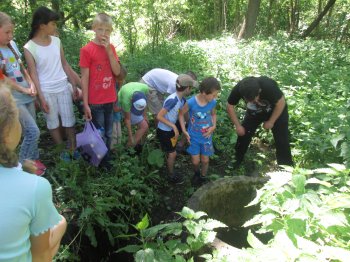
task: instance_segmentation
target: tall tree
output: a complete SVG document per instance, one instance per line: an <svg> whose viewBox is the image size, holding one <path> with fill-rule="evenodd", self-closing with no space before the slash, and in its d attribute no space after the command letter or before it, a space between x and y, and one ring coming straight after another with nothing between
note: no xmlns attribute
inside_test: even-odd
<svg viewBox="0 0 350 262"><path fill-rule="evenodd" d="M322 19L327 13L335 3L337 1L335 0L329 0L321 13L320 12L316 18L302 34L301 37L304 38L308 37L311 33L318 25L319 23Z"/></svg>
<svg viewBox="0 0 350 262"><path fill-rule="evenodd" d="M248 5L248 6L244 21L238 36L238 39L247 39L253 36L259 12L260 5L261 1L259 0L249 0Z"/></svg>
<svg viewBox="0 0 350 262"><path fill-rule="evenodd" d="M290 20L289 22L290 26L289 30L289 34L292 35L298 30L299 26L299 20L300 14L299 16L300 10L300 0L290 0Z"/></svg>

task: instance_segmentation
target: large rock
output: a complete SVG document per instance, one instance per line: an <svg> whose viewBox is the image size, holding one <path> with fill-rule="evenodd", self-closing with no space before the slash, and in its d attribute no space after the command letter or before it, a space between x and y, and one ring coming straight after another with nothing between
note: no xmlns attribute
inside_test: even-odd
<svg viewBox="0 0 350 262"><path fill-rule="evenodd" d="M258 206L244 207L252 200L253 200L256 194L256 189L261 187L267 180L268 178L240 176L232 177L222 178L204 185L197 190L189 200L188 207L196 211L203 211L207 213L209 217L216 219L226 224L227 226L235 228L242 226L245 222L253 217L258 211Z"/></svg>

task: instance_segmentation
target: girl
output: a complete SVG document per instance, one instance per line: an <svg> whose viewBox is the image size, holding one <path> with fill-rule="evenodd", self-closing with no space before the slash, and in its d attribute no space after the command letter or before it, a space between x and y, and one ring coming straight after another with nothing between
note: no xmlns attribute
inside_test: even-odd
<svg viewBox="0 0 350 262"><path fill-rule="evenodd" d="M20 53L14 41L12 41L13 37L14 24L11 19L7 14L0 12L0 56L3 63L2 72L12 81L8 81L12 88L12 94L19 110L19 117L23 132L23 141L20 148L19 155L19 161L22 165L25 159L32 160L37 167L36 175L43 175L46 168L39 159L38 142L40 132L36 122L35 108L34 101L35 101L36 89L34 84L24 67L20 59Z"/></svg>
<svg viewBox="0 0 350 262"><path fill-rule="evenodd" d="M0 86L0 215L0 261L51 261L58 249L67 226L66 221L63 216L59 215L52 201L52 191L49 182L44 178L37 176L31 175L17 168L18 160L15 150L20 140L21 134L21 126L18 117L18 110L12 97L10 92L6 86Z"/></svg>
<svg viewBox="0 0 350 262"><path fill-rule="evenodd" d="M216 78L212 77L208 77L202 81L199 87L200 93L190 98L179 112L179 119L182 130L190 145L186 150L190 154L194 170L194 176L192 180L193 183L201 182L205 182L207 172L209 165L209 156L214 155L214 150L212 140L212 136L216 126L216 112L215 108L216 104L216 98L221 88L220 84ZM189 116L188 131L186 130L184 116L189 111Z"/></svg>
<svg viewBox="0 0 350 262"><path fill-rule="evenodd" d="M66 132L71 151L75 155L78 151L74 151L76 146L74 124L75 126L75 120L72 97L69 87L67 76L73 87L73 98L75 99L77 95L77 81L65 58L60 39L54 36L56 32L56 22L59 18L58 14L45 7L40 7L34 12L31 27L31 31L29 35L29 40L25 45L24 52L30 75L37 88L40 103L41 107L45 114L47 125L54 142L58 145L63 143L63 138L60 129L60 120ZM63 159L67 160L71 157L64 152L61 155Z"/></svg>

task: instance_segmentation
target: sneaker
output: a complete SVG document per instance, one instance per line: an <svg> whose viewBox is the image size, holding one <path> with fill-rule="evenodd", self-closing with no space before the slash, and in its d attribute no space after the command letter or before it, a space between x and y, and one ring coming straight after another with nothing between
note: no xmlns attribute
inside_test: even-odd
<svg viewBox="0 0 350 262"><path fill-rule="evenodd" d="M80 159L81 155L80 153L77 149L75 150L74 151L72 157L75 161L76 160Z"/></svg>
<svg viewBox="0 0 350 262"><path fill-rule="evenodd" d="M200 177L199 179L200 175L200 171L196 171L194 174L194 175L191 180L191 182L192 186L196 186L200 184Z"/></svg>
<svg viewBox="0 0 350 262"><path fill-rule="evenodd" d="M38 169L46 171L45 170L47 169L45 165L39 160L34 160L34 164Z"/></svg>
<svg viewBox="0 0 350 262"><path fill-rule="evenodd" d="M176 174L169 175L169 178L170 182L174 183L175 184L183 184L184 182L184 180L182 176L178 174L174 173Z"/></svg>
<svg viewBox="0 0 350 262"><path fill-rule="evenodd" d="M69 153L65 151L60 154L60 159L64 161L65 162L69 162L71 161L71 157Z"/></svg>
<svg viewBox="0 0 350 262"><path fill-rule="evenodd" d="M35 172L33 173L38 176L43 176L45 174L45 170L44 170L37 168Z"/></svg>
<svg viewBox="0 0 350 262"><path fill-rule="evenodd" d="M208 182L208 178L205 176L200 175L199 177L199 181L202 185L203 184Z"/></svg>

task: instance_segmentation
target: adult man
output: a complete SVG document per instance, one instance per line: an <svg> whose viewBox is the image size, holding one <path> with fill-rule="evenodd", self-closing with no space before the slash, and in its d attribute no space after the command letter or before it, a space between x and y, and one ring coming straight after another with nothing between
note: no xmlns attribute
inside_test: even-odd
<svg viewBox="0 0 350 262"><path fill-rule="evenodd" d="M164 101L167 96L176 92L176 85L178 78L177 74L165 69L155 68L146 73L142 78L140 82L147 84L150 88L150 90L147 96L148 106L151 113L155 116L159 113L163 106ZM190 86L198 87L198 83L196 81L197 77L192 71L188 71L186 74L190 76L193 80ZM157 122L156 117L154 117L155 121L157 127Z"/></svg>
<svg viewBox="0 0 350 262"><path fill-rule="evenodd" d="M247 150L253 136L258 126L262 123L264 128L268 130L272 130L275 142L277 163L280 165L293 165L289 140L288 121L289 117L286 102L283 94L274 80L264 76L259 77L247 77L237 83L237 84L232 90L227 102L227 111L231 121L235 126L238 137L235 148L236 163L235 166L238 167L241 163ZM235 112L235 107L238 103L240 99L245 99L247 109L242 124L241 124Z"/></svg>

